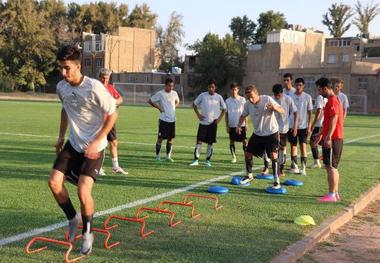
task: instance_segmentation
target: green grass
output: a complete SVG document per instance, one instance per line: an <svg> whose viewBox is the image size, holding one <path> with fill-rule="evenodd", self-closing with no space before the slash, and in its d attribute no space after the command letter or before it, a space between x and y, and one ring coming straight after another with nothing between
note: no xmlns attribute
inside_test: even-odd
<svg viewBox="0 0 380 263"><path fill-rule="evenodd" d="M202 219L194 221L188 218L188 210L176 208L177 216L184 223L175 228L168 228L166 216L151 215L148 228L156 230L154 235L144 240L139 239L137 226L126 223L113 232L112 240L122 241L121 245L110 250L102 249L102 236L97 236L92 254L84 262L267 262L288 245L302 238L313 227L302 227L292 223L295 217L304 214L312 215L318 225L328 217L338 212L379 181L379 177L380 135L345 145L340 166L341 180L340 189L342 201L336 204L319 204L315 198L328 191L325 170L308 170L308 176L302 178L306 184L300 188L288 187L288 194L281 196L268 195L264 191L269 182L257 180L249 187L236 187L229 184L230 178L216 183L230 187L230 194L219 196L224 209L213 211L209 202L196 202L197 211L203 214ZM174 143L174 163L155 164L154 147L157 132L158 112L151 108L125 106L121 107L117 128L119 140L119 161L130 173L127 177L111 175L111 162L108 154L105 163L107 176L99 178L93 192L97 211L106 209L166 192L219 176L241 171L244 166L241 147L237 146L239 159L237 164L231 164L224 123L220 126L211 169L203 166L192 168L188 166L193 157L193 148L198 123L191 109L179 109L177 113L177 137ZM54 103L0 101L0 218L0 239L65 220L63 214L56 204L47 186L47 177L55 157L53 146L59 129L60 104ZM60 262L63 257L62 248L53 245L50 249L34 255L27 255L23 249L28 239L0 247L0 262ZM345 139L348 140L380 133L380 116L349 116L345 124ZM64 230L60 229L43 235L62 239ZM79 207L75 188L69 184L68 188L76 207ZM115 213L132 216L138 208L135 207ZM197 193L206 193L207 185L190 191ZM100 227L105 217L95 218L95 226ZM167 198L171 200L181 200L183 193ZM255 167L262 164L261 160L255 159ZM156 205L158 201L145 205L151 207ZM201 158L205 158L205 146ZM40 136L27 136L21 134L31 134ZM288 176L295 179L300 176ZM77 243L75 252L79 251Z"/></svg>

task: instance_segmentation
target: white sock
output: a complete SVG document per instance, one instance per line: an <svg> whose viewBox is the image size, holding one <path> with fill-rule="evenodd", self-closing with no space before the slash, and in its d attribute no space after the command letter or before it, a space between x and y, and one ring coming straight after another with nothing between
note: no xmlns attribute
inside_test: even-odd
<svg viewBox="0 0 380 263"><path fill-rule="evenodd" d="M112 161L112 165L114 169L118 168L119 166L118 161L118 157L113 158L111 159Z"/></svg>

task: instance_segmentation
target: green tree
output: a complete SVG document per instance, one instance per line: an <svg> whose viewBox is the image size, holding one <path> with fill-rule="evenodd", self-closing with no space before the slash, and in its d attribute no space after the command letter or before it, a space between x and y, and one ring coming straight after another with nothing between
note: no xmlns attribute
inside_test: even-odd
<svg viewBox="0 0 380 263"><path fill-rule="evenodd" d="M278 30L281 29L286 28L287 24L287 22L283 14L279 12L275 12L272 10L265 12L260 14L258 20L258 28L255 37L255 41L257 44L261 44L266 43L266 38L268 33L274 30Z"/></svg>
<svg viewBox="0 0 380 263"><path fill-rule="evenodd" d="M136 5L135 7L130 14L128 18L128 21L127 26L134 27L149 29L154 29L156 24L157 16L157 14L151 12L151 11L148 5L144 3L140 6Z"/></svg>
<svg viewBox="0 0 380 263"><path fill-rule="evenodd" d="M229 26L231 30L233 39L238 42L241 48L241 50L242 54L246 54L250 45L254 43L255 39L255 34L256 24L252 21L245 15L242 17L233 17Z"/></svg>
<svg viewBox="0 0 380 263"><path fill-rule="evenodd" d="M357 1L356 6L355 4L355 9L357 17L354 20L353 24L355 24L360 32L361 35L370 33L369 32L369 25L372 20L380 13L380 4L378 3L374 4L373 2L369 3L365 6L362 5L360 1Z"/></svg>
<svg viewBox="0 0 380 263"><path fill-rule="evenodd" d="M348 20L352 17L353 14L350 6L340 3L342 4L333 3L329 9L328 8L328 12L323 15L323 19L322 22L328 29L330 33L333 37L342 37L346 31L348 31L351 25L352 24L347 24Z"/></svg>

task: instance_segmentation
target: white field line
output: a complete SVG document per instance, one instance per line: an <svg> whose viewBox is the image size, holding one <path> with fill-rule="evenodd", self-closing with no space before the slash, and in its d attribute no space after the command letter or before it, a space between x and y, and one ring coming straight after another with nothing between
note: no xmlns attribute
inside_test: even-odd
<svg viewBox="0 0 380 263"><path fill-rule="evenodd" d="M169 192L164 193L147 198L134 201L129 203L105 210L95 213L94 217L97 217L113 213L140 205L159 200L173 195L191 190L201 186L205 185L225 179L231 176L240 175L244 172L235 172L228 175L220 176L191 185L173 190ZM54 224L41 228L33 229L33 230L16 235L8 237L4 239L0 240L0 247L6 245L31 237L41 234L49 232L63 227L67 225L67 220L59 223ZM357 138L346 141L345 144L353 143L358 141L375 137L380 136L380 133L378 134L362 137ZM15 135L11 133L0 133L0 134ZM42 137L54 137L52 136L39 136ZM38 136L40 135L32 135L32 137ZM255 168L260 170L260 167ZM27 136L23 134L22 136Z"/></svg>

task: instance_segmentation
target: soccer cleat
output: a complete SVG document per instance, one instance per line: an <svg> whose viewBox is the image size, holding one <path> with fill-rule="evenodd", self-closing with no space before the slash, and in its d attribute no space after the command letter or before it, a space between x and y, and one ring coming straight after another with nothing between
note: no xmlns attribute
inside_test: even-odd
<svg viewBox="0 0 380 263"><path fill-rule="evenodd" d="M166 160L168 162L174 162L174 161L171 157L167 157Z"/></svg>
<svg viewBox="0 0 380 263"><path fill-rule="evenodd" d="M210 160L206 160L206 162L205 162L208 167L209 167L213 166L211 165L211 161Z"/></svg>
<svg viewBox="0 0 380 263"><path fill-rule="evenodd" d="M240 182L240 184L244 185L245 184L249 183L250 182L254 179L253 176L253 174L252 173L248 173Z"/></svg>
<svg viewBox="0 0 380 263"><path fill-rule="evenodd" d="M237 161L236 157L233 157L232 161L231 159L231 163L236 163Z"/></svg>
<svg viewBox="0 0 380 263"><path fill-rule="evenodd" d="M277 190L278 189L282 188L281 187L280 183L276 181L275 183L274 181L272 188Z"/></svg>
<svg viewBox="0 0 380 263"><path fill-rule="evenodd" d="M127 174L129 173L120 167L116 167L118 168L113 168L112 171L115 175L116 174L129 175Z"/></svg>
<svg viewBox="0 0 380 263"><path fill-rule="evenodd" d="M86 256L90 254L92 250L93 240L94 242L94 237L93 233L87 233L83 234L81 247L80 252L80 254Z"/></svg>
<svg viewBox="0 0 380 263"><path fill-rule="evenodd" d="M78 226L81 222L81 214L79 213L77 213L75 217L73 219L69 220L68 225L68 237L70 242L73 242L75 238L77 230L78 230Z"/></svg>
<svg viewBox="0 0 380 263"><path fill-rule="evenodd" d="M328 202L336 202L338 201L335 195L330 195L328 194L318 199L320 203L321 202L325 203Z"/></svg>
<svg viewBox="0 0 380 263"><path fill-rule="evenodd" d="M306 173L306 169L304 168L302 168L300 172L301 175L306 176L307 174Z"/></svg>
<svg viewBox="0 0 380 263"><path fill-rule="evenodd" d="M199 165L199 161L197 160L192 161L189 165L192 166L198 166Z"/></svg>
<svg viewBox="0 0 380 263"><path fill-rule="evenodd" d="M290 173L297 174L301 173L300 172L300 171L297 165L295 164L294 163L294 167L290 168Z"/></svg>
<svg viewBox="0 0 380 263"><path fill-rule="evenodd" d="M105 169L101 168L98 173L99 176L105 176L106 175L104 170Z"/></svg>
<svg viewBox="0 0 380 263"><path fill-rule="evenodd" d="M314 165L313 163L312 168L321 168L321 165L319 160L315 160Z"/></svg>

